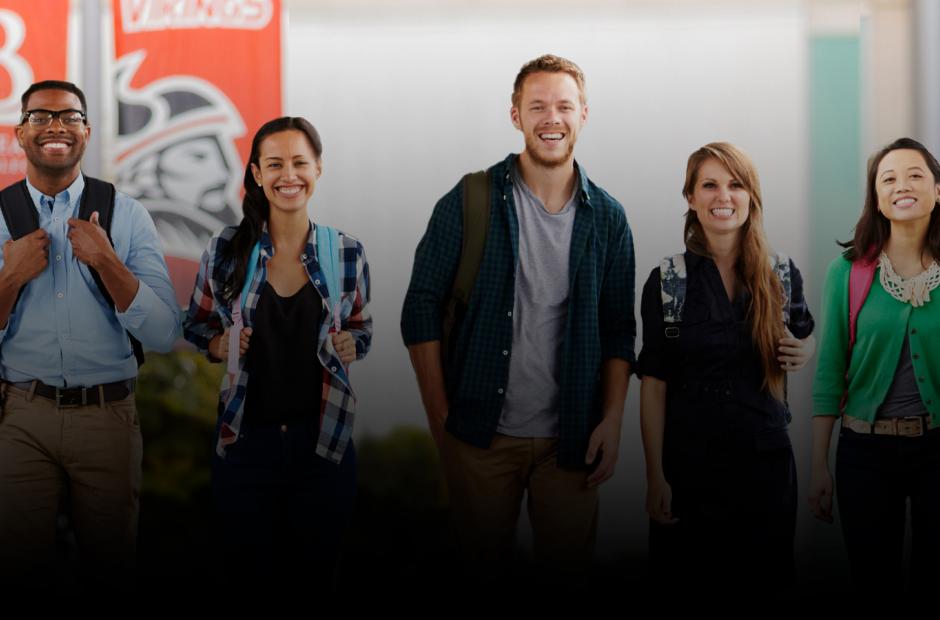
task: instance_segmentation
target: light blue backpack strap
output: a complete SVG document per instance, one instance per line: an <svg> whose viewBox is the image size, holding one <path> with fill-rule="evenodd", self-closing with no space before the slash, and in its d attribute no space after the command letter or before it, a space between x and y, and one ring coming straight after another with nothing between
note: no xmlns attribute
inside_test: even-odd
<svg viewBox="0 0 940 620"><path fill-rule="evenodd" d="M675 338L680 334L677 324L681 323L686 290L686 267L683 252L663 258L660 264L661 288L661 294L664 324L666 323L665 333L666 337Z"/></svg>
<svg viewBox="0 0 940 620"><path fill-rule="evenodd" d="M330 300L330 306L331 318L338 331L340 320L339 314L341 306L343 267L340 258L340 241L338 231L334 228L320 224L316 225L317 258L327 287Z"/></svg>
<svg viewBox="0 0 940 620"><path fill-rule="evenodd" d="M247 302L247 298L256 272L260 254L260 242L256 242L252 249L248 260L245 281L243 285L239 299L242 310Z"/></svg>
<svg viewBox="0 0 940 620"><path fill-rule="evenodd" d="M784 295L782 311L784 324L788 324L790 315L790 304L792 287L792 283L789 257L781 253L775 253L770 256L774 271L782 284Z"/></svg>

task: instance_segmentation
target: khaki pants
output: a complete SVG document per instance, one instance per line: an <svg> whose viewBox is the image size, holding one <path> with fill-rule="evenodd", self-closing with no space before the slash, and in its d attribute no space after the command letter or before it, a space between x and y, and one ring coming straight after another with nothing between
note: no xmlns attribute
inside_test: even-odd
<svg viewBox="0 0 940 620"><path fill-rule="evenodd" d="M555 581L580 588L590 567L595 539L599 503L597 489L586 486L587 470L564 470L557 466L555 438L519 438L497 435L488 450L469 445L445 431L442 447L442 458L449 489L452 522L457 538L462 563L474 579L488 581L500 580L508 570L523 496L527 492L527 509L534 536L534 560L546 586Z"/></svg>
<svg viewBox="0 0 940 620"><path fill-rule="evenodd" d="M142 442L133 393L123 400L109 402L101 406L57 407L54 402L4 383L2 415L0 419L0 576L43 588L31 578L37 574L49 580L55 559L56 522L61 497L67 496L70 503L67 507L79 547L82 572L85 577L126 584L134 564L141 476Z"/></svg>

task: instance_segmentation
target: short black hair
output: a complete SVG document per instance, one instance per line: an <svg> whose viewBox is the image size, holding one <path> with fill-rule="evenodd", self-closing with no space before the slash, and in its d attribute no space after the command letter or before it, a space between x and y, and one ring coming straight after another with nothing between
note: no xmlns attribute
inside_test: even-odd
<svg viewBox="0 0 940 620"><path fill-rule="evenodd" d="M81 89L73 83L67 81L53 80L46 80L34 83L25 91L21 97L21 114L25 114L27 110L27 106L30 96L36 92L46 90L60 90L69 92L75 94L80 101L82 113L87 113L87 107L85 95Z"/></svg>

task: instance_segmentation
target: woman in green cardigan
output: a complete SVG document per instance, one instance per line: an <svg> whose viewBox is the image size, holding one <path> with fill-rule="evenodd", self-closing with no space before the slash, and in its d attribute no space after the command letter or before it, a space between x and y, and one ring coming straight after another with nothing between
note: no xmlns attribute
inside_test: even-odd
<svg viewBox="0 0 940 620"><path fill-rule="evenodd" d="M940 576L940 354L940 299L930 300L940 280L940 209L935 208L940 197L940 163L921 143L903 137L879 151L869 160L865 206L846 252L830 265L824 286L822 331L814 389L813 462L809 501L815 516L831 523L833 483L828 464L830 438L837 416L842 420L836 459L836 488L842 527L853 581L857 586L874 587L893 596L904 586L903 556L906 503L910 499L913 542L910 586L917 591ZM849 356L849 280L853 263L873 263L875 269L869 292L856 318L856 341Z"/></svg>

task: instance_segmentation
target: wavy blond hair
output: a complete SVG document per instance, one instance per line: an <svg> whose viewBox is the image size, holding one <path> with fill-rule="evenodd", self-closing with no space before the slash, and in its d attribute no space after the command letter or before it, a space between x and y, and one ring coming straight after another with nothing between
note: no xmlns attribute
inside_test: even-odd
<svg viewBox="0 0 940 620"><path fill-rule="evenodd" d="M741 184L750 196L749 215L742 228L736 271L751 297L748 313L752 339L759 353L764 376L762 387L779 400L784 400L785 373L777 360L777 343L786 334L782 319L784 289L775 272L769 256L770 250L763 227L762 203L759 179L755 166L747 154L730 143L716 142L705 145L689 156L683 194L686 200L690 200L694 192L701 166L710 159L716 160ZM690 208L685 215L684 238L687 249L703 256L711 256L702 226L695 212Z"/></svg>

